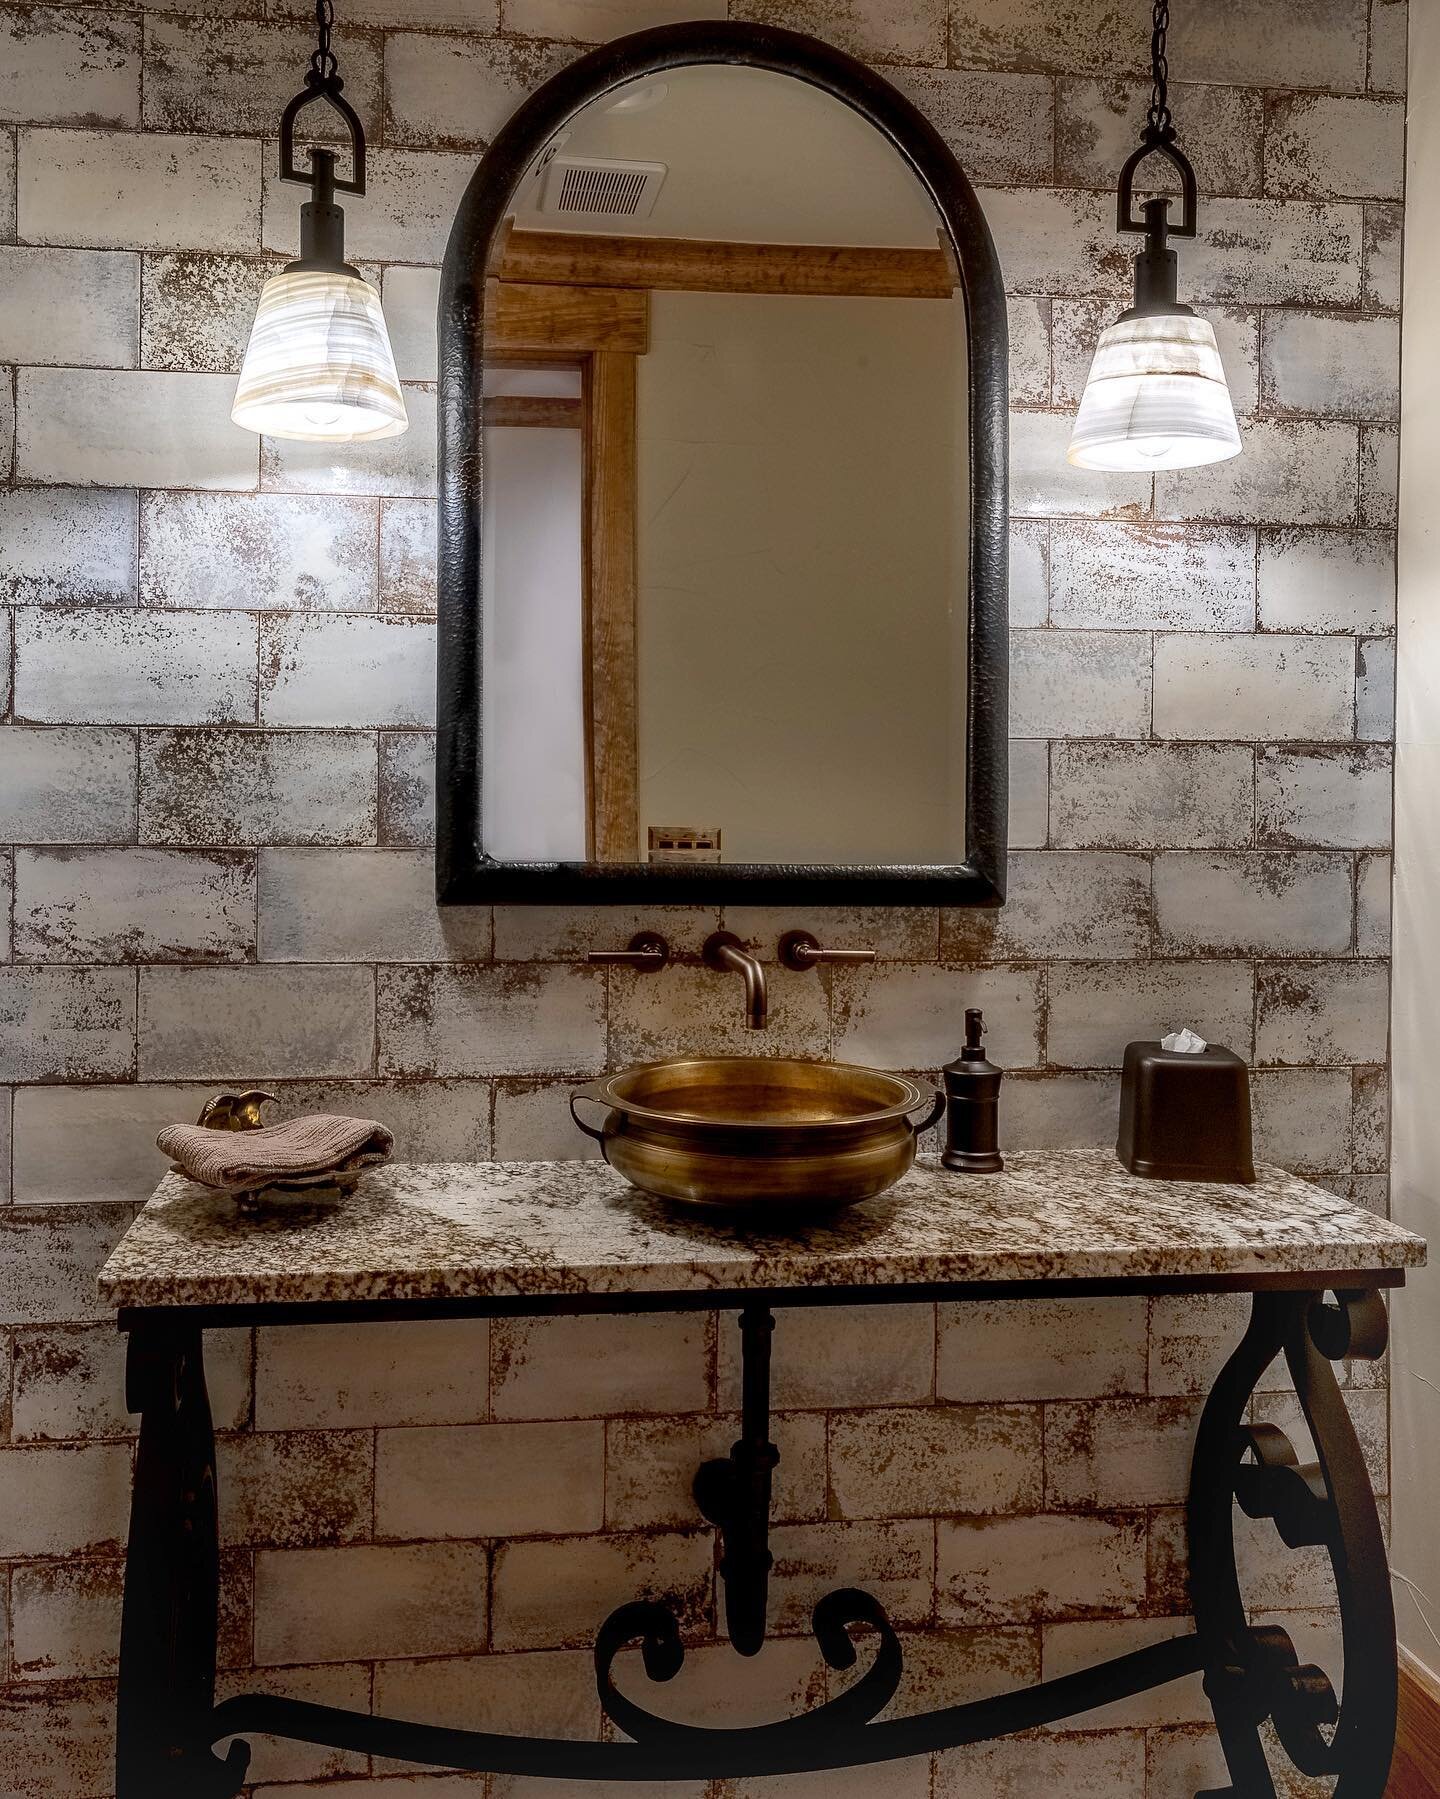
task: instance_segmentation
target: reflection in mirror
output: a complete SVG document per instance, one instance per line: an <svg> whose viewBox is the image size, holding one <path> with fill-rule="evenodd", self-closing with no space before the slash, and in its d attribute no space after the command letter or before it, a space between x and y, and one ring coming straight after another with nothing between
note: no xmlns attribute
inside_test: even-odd
<svg viewBox="0 0 1440 1799"><path fill-rule="evenodd" d="M484 384L482 793L485 852L496 860L880 865L960 863L964 858L969 487L965 307L939 214L905 160L876 129L834 97L791 77L739 66L677 68L624 85L570 117L521 181L487 271Z"/></svg>

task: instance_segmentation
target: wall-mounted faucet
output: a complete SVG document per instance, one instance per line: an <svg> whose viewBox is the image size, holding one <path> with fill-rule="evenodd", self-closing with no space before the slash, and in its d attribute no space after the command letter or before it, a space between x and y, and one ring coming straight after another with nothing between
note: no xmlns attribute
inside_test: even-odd
<svg viewBox="0 0 1440 1799"><path fill-rule="evenodd" d="M747 950L735 934L724 930L714 932L706 939L702 951L702 958L706 966L717 971L740 973L745 984L746 1027L753 1030L764 1028L768 1015L768 993L765 969L757 957Z"/></svg>

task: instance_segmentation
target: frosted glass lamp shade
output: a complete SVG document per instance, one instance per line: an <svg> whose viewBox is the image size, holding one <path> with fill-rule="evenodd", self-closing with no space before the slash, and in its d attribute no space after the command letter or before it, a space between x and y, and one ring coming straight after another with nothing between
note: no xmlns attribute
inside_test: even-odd
<svg viewBox="0 0 1440 1799"><path fill-rule="evenodd" d="M269 278L262 291L230 416L237 425L275 437L313 441L359 441L404 433L409 422L379 299L370 284L355 275L327 269L294 268Z"/></svg>
<svg viewBox="0 0 1440 1799"><path fill-rule="evenodd" d="M1098 470L1125 471L1186 468L1227 459L1241 452L1241 443L1214 332L1208 320L1184 313L1154 313L1120 320L1102 332L1074 427L1067 459L1074 466Z"/></svg>

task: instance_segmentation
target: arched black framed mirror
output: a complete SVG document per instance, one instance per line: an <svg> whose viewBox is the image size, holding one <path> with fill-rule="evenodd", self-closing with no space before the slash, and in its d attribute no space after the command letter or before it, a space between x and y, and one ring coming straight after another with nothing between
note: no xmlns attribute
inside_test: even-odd
<svg viewBox="0 0 1440 1799"><path fill-rule="evenodd" d="M1004 294L991 236L970 182L936 131L886 79L839 51L800 34L742 23L700 22L638 33L579 58L528 99L495 139L470 182L450 236L441 285L437 890L442 903L899 903L988 906L1003 900L1006 802L1007 347Z"/></svg>

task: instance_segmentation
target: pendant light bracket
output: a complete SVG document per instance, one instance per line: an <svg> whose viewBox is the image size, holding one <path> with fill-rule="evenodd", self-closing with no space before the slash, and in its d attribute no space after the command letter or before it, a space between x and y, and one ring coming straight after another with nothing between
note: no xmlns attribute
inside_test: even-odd
<svg viewBox="0 0 1440 1799"><path fill-rule="evenodd" d="M366 190L366 143L361 119L343 95L344 84L331 44L334 0L316 0L317 43L301 91L290 100L281 117L279 136L281 180L309 187L312 197L301 209L301 255L289 268L326 269L353 275L357 273L344 259L344 209L334 202L336 193L363 195ZM296 161L295 130L303 109L318 102L328 105L344 125L351 149L351 172L348 180L336 174L337 151L328 147L310 146L310 168L301 168Z"/></svg>

